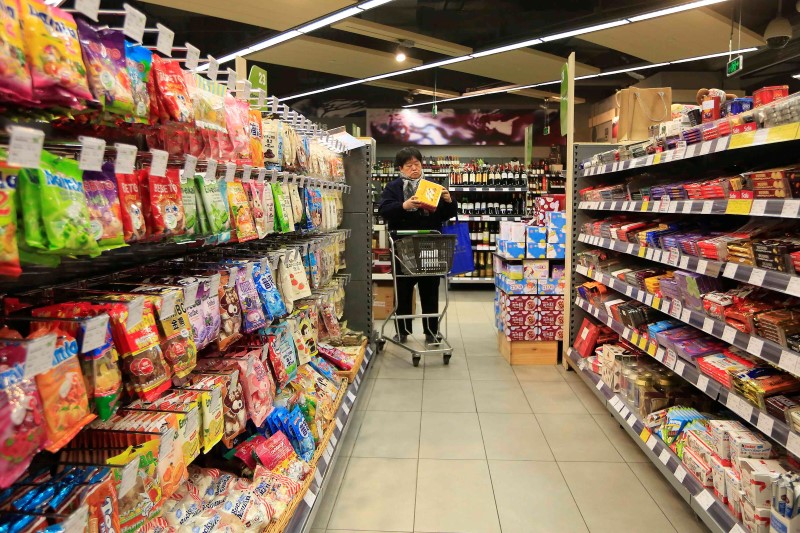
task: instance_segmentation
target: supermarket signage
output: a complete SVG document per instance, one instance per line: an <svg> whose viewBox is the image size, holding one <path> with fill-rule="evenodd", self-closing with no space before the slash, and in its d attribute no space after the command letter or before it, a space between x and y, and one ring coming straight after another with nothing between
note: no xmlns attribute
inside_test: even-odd
<svg viewBox="0 0 800 533"><path fill-rule="evenodd" d="M255 66L251 66L248 78L248 80L252 85L252 89L256 90L260 89L265 92L262 94L268 94L267 87L267 71L261 67ZM266 111L268 106L262 105L260 111Z"/></svg>
<svg viewBox="0 0 800 533"><path fill-rule="evenodd" d="M561 76L560 99L560 126L562 135L566 135L568 130L567 117L568 119L568 84L569 74L568 63L565 63L562 67Z"/></svg>
<svg viewBox="0 0 800 533"><path fill-rule="evenodd" d="M729 77L737 73L743 69L743 57L741 54L728 61L727 66L726 72L728 77Z"/></svg>

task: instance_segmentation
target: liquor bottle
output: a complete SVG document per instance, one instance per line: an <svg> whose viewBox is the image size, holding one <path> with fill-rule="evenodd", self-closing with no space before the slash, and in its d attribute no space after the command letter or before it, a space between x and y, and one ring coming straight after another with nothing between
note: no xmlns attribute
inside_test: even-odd
<svg viewBox="0 0 800 533"><path fill-rule="evenodd" d="M492 222L490 228L490 245L494 246L496 243L497 235L499 231L499 223L496 223Z"/></svg>
<svg viewBox="0 0 800 533"><path fill-rule="evenodd" d="M500 186L504 186L503 187L507 186L508 182L508 173L507 169L505 165L502 165L502 167L500 175Z"/></svg>
<svg viewBox="0 0 800 533"><path fill-rule="evenodd" d="M461 174L460 185L467 185L468 183L468 171L466 167L461 168Z"/></svg>
<svg viewBox="0 0 800 533"><path fill-rule="evenodd" d="M473 260L476 267L477 269L478 261L478 252L473 252ZM475 271L474 271L467 274L468 276L472 277L475 275Z"/></svg>
<svg viewBox="0 0 800 533"><path fill-rule="evenodd" d="M484 197L480 205L480 215L484 215L488 214L487 201L486 203L485 197Z"/></svg>
<svg viewBox="0 0 800 533"><path fill-rule="evenodd" d="M482 243L486 245L490 244L490 232L489 227L490 223L488 222L484 222L482 236Z"/></svg>

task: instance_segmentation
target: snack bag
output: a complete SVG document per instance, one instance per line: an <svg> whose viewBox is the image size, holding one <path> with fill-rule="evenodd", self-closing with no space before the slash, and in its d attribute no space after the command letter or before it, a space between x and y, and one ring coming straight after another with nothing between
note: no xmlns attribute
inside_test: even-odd
<svg viewBox="0 0 800 533"><path fill-rule="evenodd" d="M106 463L119 467L113 469L118 498L120 526L123 533L136 533L148 519L158 513L162 500L161 486L158 480L157 473L159 454L159 439L152 439L141 444L128 447L123 453L108 459ZM120 486L125 465L132 461L137 461L136 479L133 486L124 493L120 492Z"/></svg>
<svg viewBox="0 0 800 533"><path fill-rule="evenodd" d="M267 234L275 233L275 207L273 194L271 185L262 183L263 186L261 190L261 205L264 211L264 217Z"/></svg>
<svg viewBox="0 0 800 533"><path fill-rule="evenodd" d="M86 78L86 69L82 58L76 23L72 16L56 7L46 5L38 0L20 0L20 19L23 30L26 57L31 73L34 99L46 104L61 105L72 107L78 107L82 101L93 99Z"/></svg>
<svg viewBox="0 0 800 533"><path fill-rule="evenodd" d="M278 318L287 314L287 310L283 300L274 281L268 260L262 260L254 265L253 270L253 276L256 288L260 297L263 309L266 317L271 322Z"/></svg>
<svg viewBox="0 0 800 533"><path fill-rule="evenodd" d="M281 203L281 209L283 214L286 219L289 232L294 231L296 228L295 224L298 222L295 218L291 200L290 184L285 182L279 183L281 190L281 195L279 199Z"/></svg>
<svg viewBox="0 0 800 533"><path fill-rule="evenodd" d="M284 199L282 187L279 183L269 183L272 191L274 208L274 218L275 222L274 227L275 231L279 233L284 233L290 231L288 213L285 212L286 200Z"/></svg>
<svg viewBox="0 0 800 533"><path fill-rule="evenodd" d="M298 360L298 364L301 365L308 363L311 357L310 347L306 345L305 337L301 334L299 326L299 316L293 315L286 320L286 324L292 336L296 348Z"/></svg>
<svg viewBox="0 0 800 533"><path fill-rule="evenodd" d="M143 46L125 40L125 53L126 65L130 81L132 97L132 109L130 122L145 124L149 123L150 98L147 87L147 82L150 77L150 73L152 62L152 52Z"/></svg>
<svg viewBox="0 0 800 533"><path fill-rule="evenodd" d="M257 464L254 452L255 447L267 439L259 434L255 434L242 443L236 446L233 456L242 460L248 468L252 470L256 468Z"/></svg>
<svg viewBox="0 0 800 533"><path fill-rule="evenodd" d="M261 349L254 349L241 356L236 357L236 361L243 386L248 414L256 427L261 427L272 409L272 405L275 392L275 385L269 373L260 359Z"/></svg>
<svg viewBox="0 0 800 533"><path fill-rule="evenodd" d="M199 383L209 384L213 383L221 386L224 423L222 441L225 446L229 448L233 447L235 438L246 430L247 414L243 399L243 390L239 375L239 369L228 370L222 370L217 373L208 372L191 374L189 380L189 387L196 387Z"/></svg>
<svg viewBox="0 0 800 533"><path fill-rule="evenodd" d="M233 228L236 232L237 237L240 242L256 239L258 236L253 219L247 195L240 181L227 182L227 195L233 224Z"/></svg>
<svg viewBox="0 0 800 533"><path fill-rule="evenodd" d="M17 214L16 203L18 199L16 195L16 189L20 170L5 165L5 154L0 153L0 276L19 276L21 271L17 239ZM3 6L0 4L0 21L2 21Z"/></svg>
<svg viewBox="0 0 800 533"><path fill-rule="evenodd" d="M310 469L306 463L300 460L286 435L281 431L277 431L264 442L256 446L255 453L263 468L274 473L286 476L295 481L300 482L310 473ZM254 479L264 475L264 470L258 466L254 474Z"/></svg>
<svg viewBox="0 0 800 533"><path fill-rule="evenodd" d="M77 27L86 68L89 86L96 100L99 101L105 111L118 115L129 115L133 110L133 97L131 91L131 83L126 63L125 39L122 31L110 29L97 30L82 18L77 18Z"/></svg>
<svg viewBox="0 0 800 533"><path fill-rule="evenodd" d="M252 272L254 268L255 263L246 263L239 266L237 273L236 286L243 317L243 331L246 333L251 333L267 325L262 308L260 299L255 286Z"/></svg>
<svg viewBox="0 0 800 533"><path fill-rule="evenodd" d="M249 109L250 154L253 167L264 167L264 160L262 144L263 138L263 128L261 111L254 109Z"/></svg>
<svg viewBox="0 0 800 533"><path fill-rule="evenodd" d="M142 202L142 198L139 183L139 179L134 174L117 174L116 177L119 195L123 231L125 242L130 243L142 240L146 237L147 233Z"/></svg>
<svg viewBox="0 0 800 533"><path fill-rule="evenodd" d="M266 328L270 341L269 345L271 349L269 356L275 378L279 391L297 376L297 357L293 339L287 325L283 323Z"/></svg>
<svg viewBox="0 0 800 533"><path fill-rule="evenodd" d="M197 187L201 194L202 201L208 224L210 234L220 234L230 229L230 216L226 203L223 199L220 188L220 182L213 178L206 178L201 175L197 175L196 178Z"/></svg>
<svg viewBox="0 0 800 533"><path fill-rule="evenodd" d="M265 163L270 168L274 168L280 165L282 158L281 151L282 153L281 135L280 137L281 122L277 119L262 120L262 128L263 138L262 145Z"/></svg>
<svg viewBox="0 0 800 533"><path fill-rule="evenodd" d="M237 290L235 285L237 274L226 270L220 271L219 295L219 299L221 326L218 343L219 351L225 351L235 342L241 337L242 321L242 314Z"/></svg>
<svg viewBox="0 0 800 533"><path fill-rule="evenodd" d="M185 220L185 230L184 237L188 238L200 235L196 199L195 183L193 179L185 179L181 173L180 181L181 185L181 194Z"/></svg>
<svg viewBox="0 0 800 533"><path fill-rule="evenodd" d="M32 81L25 55L23 34L20 22L20 6L18 0L1 0L0 5L0 35L4 44L0 49L0 65L4 66L0 72L0 93L4 100L28 102L33 101Z"/></svg>
<svg viewBox="0 0 800 533"><path fill-rule="evenodd" d="M315 229L320 227L322 222L322 207L321 196L317 188L307 186L304 190L307 216L306 221L306 228L310 230Z"/></svg>
<svg viewBox="0 0 800 533"><path fill-rule="evenodd" d="M153 54L151 72L154 76L159 100L158 104L162 111L162 117L177 122L190 122L193 115L191 102L183 72L178 61L163 59Z"/></svg>
<svg viewBox="0 0 800 533"><path fill-rule="evenodd" d="M301 200L297 184L292 183L288 185L289 197L294 221L295 225L295 229L299 229L299 226L302 226L304 219L305 211L304 206L304 202Z"/></svg>
<svg viewBox="0 0 800 533"><path fill-rule="evenodd" d="M315 442L307 423L304 415L299 406L295 406L290 413L289 423L291 430L298 445L297 453L300 458L307 462L313 458L315 450Z"/></svg>
<svg viewBox="0 0 800 533"><path fill-rule="evenodd" d="M301 488L300 484L292 478L261 468L253 481L252 490L266 500L273 510L275 520L280 519Z"/></svg>
<svg viewBox="0 0 800 533"><path fill-rule="evenodd" d="M287 251L285 264L289 276L291 289L289 298L293 301L310 296L311 296L311 291L300 252L295 248L291 248Z"/></svg>
<svg viewBox="0 0 800 533"><path fill-rule="evenodd" d="M35 380L42 399L47 437L46 450L56 452L68 442L86 425L97 417L89 412L87 393L78 358L78 345L76 339L55 328L53 332L59 335L53 357L53 366L49 371L36 375ZM34 338L47 333L47 330L43 329L33 333L30 337Z"/></svg>
<svg viewBox="0 0 800 533"><path fill-rule="evenodd" d="M273 513L271 507L258 495L249 490L232 490L219 507L219 511L223 514L229 514L236 519L243 526L245 531L263 531L269 524L272 518Z"/></svg>
<svg viewBox="0 0 800 533"><path fill-rule="evenodd" d="M263 181L250 181L245 184L244 183L251 207L258 239L262 239L270 233L271 229L268 225L267 219L262 202L264 187Z"/></svg>
<svg viewBox="0 0 800 533"><path fill-rule="evenodd" d="M185 216L181 191L180 176L180 169L168 168L165 175L161 177L147 173L147 182L148 204L144 212L149 214L147 225L152 237L159 238L163 236L180 235L185 232Z"/></svg>
<svg viewBox="0 0 800 533"><path fill-rule="evenodd" d="M107 162L103 164L102 172L85 171L83 176L84 182L84 190L89 211L92 235L102 250L117 248L125 245L124 231L118 190L112 163Z"/></svg>

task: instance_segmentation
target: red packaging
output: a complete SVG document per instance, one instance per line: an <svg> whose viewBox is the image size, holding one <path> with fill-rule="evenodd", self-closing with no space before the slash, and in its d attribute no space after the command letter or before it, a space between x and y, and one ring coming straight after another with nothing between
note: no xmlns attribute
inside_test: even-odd
<svg viewBox="0 0 800 533"><path fill-rule="evenodd" d="M178 62L173 60L164 60L154 53L151 73L151 77L155 78L157 94L162 116L166 116L170 120L178 122L190 122L192 117L192 108L187 86L184 78L184 74Z"/></svg>
<svg viewBox="0 0 800 533"><path fill-rule="evenodd" d="M573 346L584 358L592 355L600 332L600 325L585 317L576 336Z"/></svg>
<svg viewBox="0 0 800 533"><path fill-rule="evenodd" d="M775 100L788 96L789 89L788 85L784 85L780 86L774 86L764 87L753 92L753 107L756 108L770 103Z"/></svg>
<svg viewBox="0 0 800 533"><path fill-rule="evenodd" d="M143 194L144 209L146 220L146 224L149 234L154 238L159 239L166 236L179 235L185 233L185 218L180 181L180 169L168 168L165 176L154 176L148 172L146 176L140 175L140 184L146 184L145 190L147 195Z"/></svg>

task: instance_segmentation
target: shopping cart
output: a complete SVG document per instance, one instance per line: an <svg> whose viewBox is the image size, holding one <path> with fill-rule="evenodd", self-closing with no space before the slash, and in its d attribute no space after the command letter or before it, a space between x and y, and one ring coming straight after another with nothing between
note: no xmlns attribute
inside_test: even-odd
<svg viewBox="0 0 800 533"><path fill-rule="evenodd" d="M452 267L456 239L455 235L444 235L437 231L425 230L421 231L397 231L395 235L390 236L390 246L392 254L392 276L394 292L394 309L382 326L377 344L379 350L383 348L388 341L412 353L412 364L417 368L422 355L442 353L444 365L448 365L454 349L448 344L446 323L442 323L448 308L448 274ZM423 313L404 315L397 315L398 303L397 280L401 278L421 277L436 276L444 278L444 306L441 313ZM397 319L431 318L435 317L440 325L438 342L426 344L426 350L406 345L383 334L388 323L393 320L396 326L396 331L400 331Z"/></svg>

